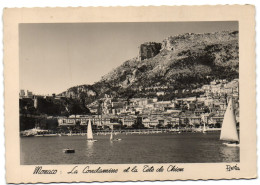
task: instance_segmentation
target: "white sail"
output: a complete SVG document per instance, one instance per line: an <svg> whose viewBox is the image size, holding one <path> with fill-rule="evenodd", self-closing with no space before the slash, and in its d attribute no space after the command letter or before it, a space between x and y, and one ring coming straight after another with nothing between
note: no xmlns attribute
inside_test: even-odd
<svg viewBox="0 0 260 185"><path fill-rule="evenodd" d="M208 131L206 130L205 121L203 124L203 132L204 132Z"/></svg>
<svg viewBox="0 0 260 185"><path fill-rule="evenodd" d="M92 131L91 120L89 119L87 133L87 139L89 140L93 140L93 135Z"/></svg>
<svg viewBox="0 0 260 185"><path fill-rule="evenodd" d="M111 135L110 136L110 140L113 140L113 124L112 126Z"/></svg>
<svg viewBox="0 0 260 185"><path fill-rule="evenodd" d="M232 99L230 99L228 105L228 106L225 113L224 118L222 125L221 131L220 140L233 141L239 141L238 135L236 127L236 123L235 118L233 107Z"/></svg>

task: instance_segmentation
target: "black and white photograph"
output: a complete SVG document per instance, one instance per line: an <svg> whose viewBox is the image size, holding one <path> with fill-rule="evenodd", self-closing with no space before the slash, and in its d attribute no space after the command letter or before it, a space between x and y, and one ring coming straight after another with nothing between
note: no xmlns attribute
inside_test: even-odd
<svg viewBox="0 0 260 185"><path fill-rule="evenodd" d="M4 10L4 24L5 138L6 182L11 183L50 183L145 181L240 179L251 179L257 177L256 132L255 34L254 5L217 5L216 6L104 7L9 8Z"/></svg>
<svg viewBox="0 0 260 185"><path fill-rule="evenodd" d="M207 163L240 162L239 115L239 36L238 21L203 21L199 22L135 22L103 23L19 23L19 103L20 165L73 164L131 164L154 163Z"/></svg>

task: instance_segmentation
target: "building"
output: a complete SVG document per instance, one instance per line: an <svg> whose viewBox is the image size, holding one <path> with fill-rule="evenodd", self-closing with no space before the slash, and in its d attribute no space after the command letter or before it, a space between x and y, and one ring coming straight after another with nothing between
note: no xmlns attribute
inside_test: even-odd
<svg viewBox="0 0 260 185"><path fill-rule="evenodd" d="M110 119L112 118L108 117L101 117L103 118L99 117L95 117L93 120L93 124L99 126L109 125L111 123Z"/></svg>
<svg viewBox="0 0 260 185"><path fill-rule="evenodd" d="M205 111L202 109L196 109L194 112L195 116L199 116L203 114Z"/></svg>
<svg viewBox="0 0 260 185"><path fill-rule="evenodd" d="M28 98L32 98L33 97L33 93L31 91L27 90L27 94L26 95Z"/></svg>
<svg viewBox="0 0 260 185"><path fill-rule="evenodd" d="M189 120L189 124L192 125L201 124L201 117L199 116L194 116L196 115L192 116L188 118Z"/></svg>
<svg viewBox="0 0 260 185"><path fill-rule="evenodd" d="M21 97L24 97L25 96L25 92L22 88L19 93L20 98Z"/></svg>
<svg viewBox="0 0 260 185"><path fill-rule="evenodd" d="M211 124L215 125L218 124L222 125L222 124L224 117L222 116L214 116L210 118L209 117L208 123Z"/></svg>
<svg viewBox="0 0 260 185"><path fill-rule="evenodd" d="M179 117L166 117L164 124L165 127L167 127L167 125L171 125L173 128L175 125L179 125L180 119Z"/></svg>
<svg viewBox="0 0 260 185"><path fill-rule="evenodd" d="M144 127L149 128L155 128L158 124L158 120L157 119L145 118L145 120L144 118L142 122L144 126Z"/></svg>
<svg viewBox="0 0 260 185"><path fill-rule="evenodd" d="M123 118L122 120L122 124L126 126L127 127L132 127L133 123L134 125L135 119L133 118Z"/></svg>
<svg viewBox="0 0 260 185"><path fill-rule="evenodd" d="M162 96L165 95L165 92L163 91L159 91L161 92L156 92L157 97L158 96Z"/></svg>
<svg viewBox="0 0 260 185"><path fill-rule="evenodd" d="M38 100L35 96L33 100L34 102L34 108L37 109L38 105Z"/></svg>
<svg viewBox="0 0 260 185"><path fill-rule="evenodd" d="M196 106L195 103L187 103L187 108L190 110L195 110Z"/></svg>
<svg viewBox="0 0 260 185"><path fill-rule="evenodd" d="M22 89L21 89L19 93L19 97L22 98L26 97L29 98L33 98L33 93L31 91L27 90L26 91Z"/></svg>
<svg viewBox="0 0 260 185"><path fill-rule="evenodd" d="M58 126L75 126L76 124L76 120L72 118L58 118Z"/></svg>

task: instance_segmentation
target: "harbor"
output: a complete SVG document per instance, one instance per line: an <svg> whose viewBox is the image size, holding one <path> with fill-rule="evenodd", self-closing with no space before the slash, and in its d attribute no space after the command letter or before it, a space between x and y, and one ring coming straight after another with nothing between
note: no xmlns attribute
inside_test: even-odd
<svg viewBox="0 0 260 185"><path fill-rule="evenodd" d="M239 135L236 125L232 101L230 98L225 114L221 130L214 128L207 128L205 123L199 128L157 129L138 129L114 130L115 123L110 125L111 129L93 132L92 123L89 118L87 128L87 132L75 133L71 131L67 134L63 133L51 133L47 130L43 130L35 128L23 133L20 140L21 152L21 164L81 164L85 163L90 164L100 164L147 163L183 163L187 162L191 163L222 162L239 162ZM51 136L71 136L69 137L49 137Z"/></svg>
<svg viewBox="0 0 260 185"><path fill-rule="evenodd" d="M174 133L132 134L120 134L114 135L114 138L119 138L123 140L116 142L110 142L110 134L104 135L94 135L94 138L98 141L93 143L87 141L86 136L56 137L23 137L20 139L21 153L21 165L31 165L42 164L40 165L55 164L128 164L151 163L187 163L232 162L239 162L239 147L228 147L222 144L222 141L219 140L220 132L211 132L204 134L201 132L193 132L179 133ZM75 153L69 154L65 154L63 151L64 148L71 148L75 150Z"/></svg>
<svg viewBox="0 0 260 185"><path fill-rule="evenodd" d="M135 98L127 100L104 97L96 106L97 111L93 110L88 113L82 114L78 104L75 105L69 109L65 106L67 115L48 115L26 112L21 112L20 116L21 124L20 130L21 164L102 164L145 163L193 163L226 162L240 162L239 137L239 100L237 95L238 91L238 85L237 80L233 80L229 93L223 92L221 88L209 102L210 96L205 91L206 98L189 97L185 98L176 98L170 101L158 101L158 98ZM66 101L68 100L54 97L45 98L43 102L59 101L58 102ZM40 98L33 97L31 103L34 102L34 108L40 110ZM227 83L222 81L218 81L209 86L210 88L215 87L216 83L222 85Z"/></svg>

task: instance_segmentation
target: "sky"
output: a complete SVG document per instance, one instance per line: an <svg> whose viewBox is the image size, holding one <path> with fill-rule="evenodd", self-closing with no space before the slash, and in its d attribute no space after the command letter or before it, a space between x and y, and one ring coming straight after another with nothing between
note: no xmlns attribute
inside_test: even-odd
<svg viewBox="0 0 260 185"><path fill-rule="evenodd" d="M162 42L166 37L184 33L206 33L227 30L238 30L238 22L224 21L226 22L154 22L124 23L29 23L31 24L24 23L19 25L19 71L20 89L29 90L36 94L40 94L45 95L55 93L60 93L73 86L87 84L92 84L98 81L106 74L127 60L138 56L138 49L139 45L145 42Z"/></svg>

